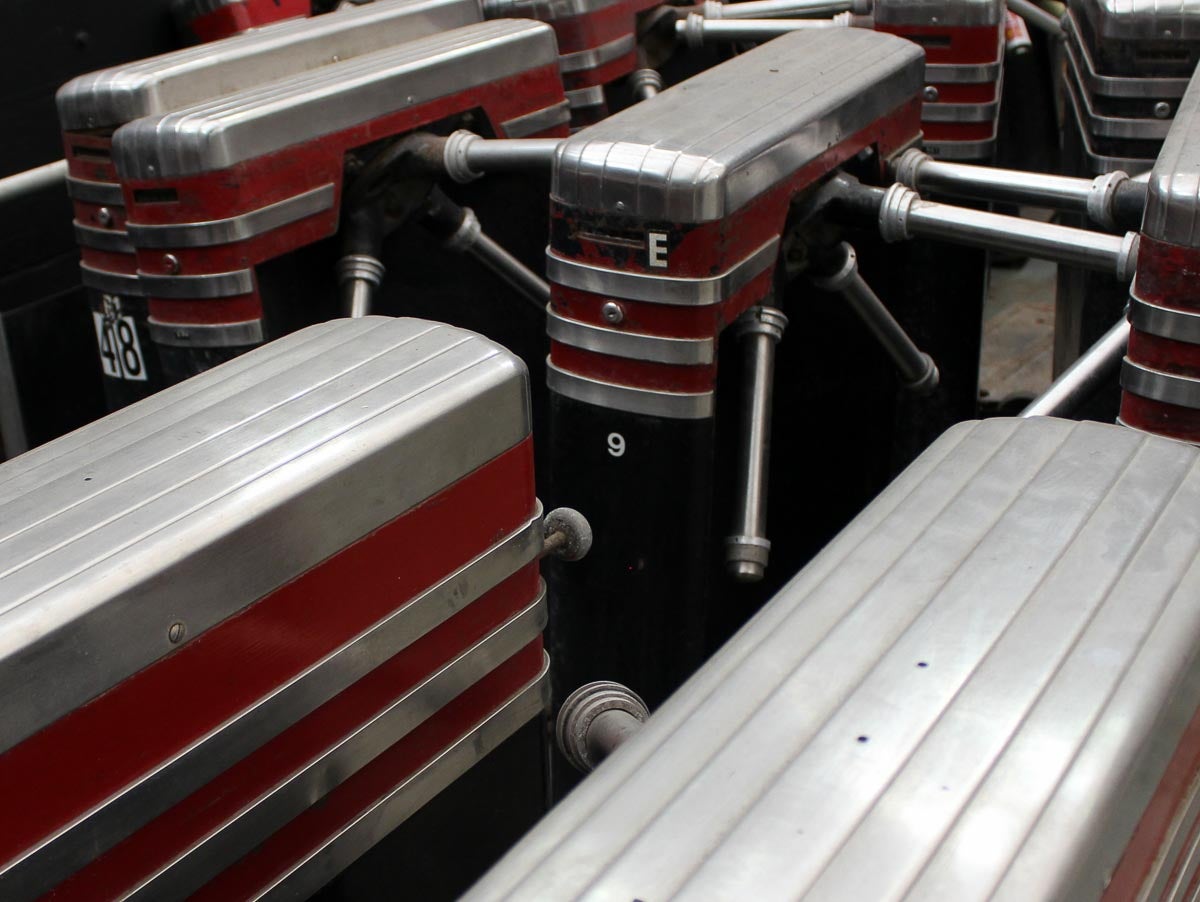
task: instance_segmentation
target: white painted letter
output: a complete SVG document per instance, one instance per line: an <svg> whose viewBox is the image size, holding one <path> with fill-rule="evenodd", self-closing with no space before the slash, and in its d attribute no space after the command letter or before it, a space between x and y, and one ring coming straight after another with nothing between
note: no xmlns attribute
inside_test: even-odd
<svg viewBox="0 0 1200 902"><path fill-rule="evenodd" d="M659 232L648 232L648 256L649 266L653 268L667 268L668 264L667 256L668 252L667 243L668 234Z"/></svg>

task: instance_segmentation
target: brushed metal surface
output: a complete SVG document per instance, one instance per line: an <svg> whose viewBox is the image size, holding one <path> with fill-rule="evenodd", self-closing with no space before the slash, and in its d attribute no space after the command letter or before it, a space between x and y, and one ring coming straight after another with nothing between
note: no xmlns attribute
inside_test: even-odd
<svg viewBox="0 0 1200 902"><path fill-rule="evenodd" d="M189 640L521 441L530 432L525 366L501 347L466 331L418 320L367 318L310 327L180 384L0 467L0 751L12 745L177 647L169 643L166 630L174 621L185 621Z"/></svg>
<svg viewBox="0 0 1200 902"><path fill-rule="evenodd" d="M123 179L169 178L223 169L277 150L374 120L384 115L557 62L557 44L550 26L526 20L494 20L430 35L316 70L247 88L235 94L139 119L119 128L113 138L113 161Z"/></svg>
<svg viewBox="0 0 1200 902"><path fill-rule="evenodd" d="M107 128L238 92L246 88L391 47L396 44L481 21L482 17L477 0L376 0L368 5L348 7L321 17L276 23L225 39L82 75L65 84L56 95L60 121L64 130Z"/></svg>
<svg viewBox="0 0 1200 902"><path fill-rule="evenodd" d="M1069 7L1077 15L1086 17L1094 33L1102 38L1122 40L1141 39L1174 40L1200 40L1200 3L1195 0L1070 0Z"/></svg>
<svg viewBox="0 0 1200 902"><path fill-rule="evenodd" d="M1040 418L959 423L927 450L685 685L475 887L466 899L992 899L1098 899L1200 698L1200 468L1196 448L1112 426Z"/></svg>

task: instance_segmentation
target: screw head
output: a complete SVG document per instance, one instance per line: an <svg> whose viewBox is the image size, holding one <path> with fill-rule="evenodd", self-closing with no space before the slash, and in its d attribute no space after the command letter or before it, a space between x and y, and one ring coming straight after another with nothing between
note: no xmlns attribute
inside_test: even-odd
<svg viewBox="0 0 1200 902"><path fill-rule="evenodd" d="M624 318L624 311L620 304L613 301L608 301L601 307L601 314L605 321L611 324L618 324L622 322Z"/></svg>
<svg viewBox="0 0 1200 902"><path fill-rule="evenodd" d="M937 88L931 85L927 85L923 90L923 97L925 101L930 103L938 101L940 95Z"/></svg>
<svg viewBox="0 0 1200 902"><path fill-rule="evenodd" d="M103 226L109 226L113 220L113 216L111 210L106 207L101 207L96 214L97 221Z"/></svg>
<svg viewBox="0 0 1200 902"><path fill-rule="evenodd" d="M1165 119L1171 117L1171 108L1170 104L1164 101L1157 102L1153 109L1154 117L1161 119Z"/></svg>
<svg viewBox="0 0 1200 902"><path fill-rule="evenodd" d="M184 622L178 621L171 624L168 630L168 638L171 644L177 644L182 641L186 633L186 628Z"/></svg>
<svg viewBox="0 0 1200 902"><path fill-rule="evenodd" d="M177 274L181 271L181 264L178 258L172 254L165 254L163 258L163 264L167 271L172 275Z"/></svg>

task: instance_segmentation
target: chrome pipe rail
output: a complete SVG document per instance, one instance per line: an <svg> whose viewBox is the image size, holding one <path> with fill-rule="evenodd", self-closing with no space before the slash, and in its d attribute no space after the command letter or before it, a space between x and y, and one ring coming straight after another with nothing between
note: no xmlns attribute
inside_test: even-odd
<svg viewBox="0 0 1200 902"><path fill-rule="evenodd" d="M751 0L735 3L723 3L716 0L706 0L701 9L701 15L709 20L795 18L824 18L845 12L867 13L870 7L854 0Z"/></svg>
<svg viewBox="0 0 1200 902"><path fill-rule="evenodd" d="M696 13L690 13L687 17L676 22L676 35L684 40L689 48L696 49L707 43L756 42L769 40L794 31L847 27L853 25L849 14L827 19L710 19Z"/></svg>
<svg viewBox="0 0 1200 902"><path fill-rule="evenodd" d="M1051 14L1029 0L1007 0L1007 8L1025 20L1029 25L1049 34L1056 38L1061 38L1064 34L1061 22Z"/></svg>
<svg viewBox="0 0 1200 902"><path fill-rule="evenodd" d="M1138 195L1144 207L1145 186L1132 181L1126 173L1117 171L1090 179L940 161L913 147L901 155L893 165L894 177L898 182L919 192L935 191L955 197L1039 206L1084 214L1104 228L1118 228L1118 195Z"/></svg>
<svg viewBox="0 0 1200 902"><path fill-rule="evenodd" d="M1046 416L1069 417L1076 413L1105 383L1117 377L1127 348L1130 326L1127 318L1122 318L1056 379L1048 389L1036 398L1020 412L1019 417Z"/></svg>
<svg viewBox="0 0 1200 902"><path fill-rule="evenodd" d="M48 164L8 176L0 179L0 205L14 201L56 185L65 185L67 174L67 164L65 160L59 160Z"/></svg>
<svg viewBox="0 0 1200 902"><path fill-rule="evenodd" d="M555 152L565 138L486 139L472 132L459 129L444 139L442 162L445 171L455 182L468 183L489 172L525 171L530 169L549 168Z"/></svg>
<svg viewBox="0 0 1200 902"><path fill-rule="evenodd" d="M913 189L896 183L883 193L878 215L880 232L886 241L895 242L919 236L990 249L997 249L1112 273L1121 281L1131 281L1136 265L1139 236L1132 231L1123 235L1112 235L922 200Z"/></svg>

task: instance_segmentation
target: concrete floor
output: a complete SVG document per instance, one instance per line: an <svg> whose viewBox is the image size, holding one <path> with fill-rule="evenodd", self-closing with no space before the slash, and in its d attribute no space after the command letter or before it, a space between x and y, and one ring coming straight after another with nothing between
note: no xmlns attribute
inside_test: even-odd
<svg viewBox="0 0 1200 902"><path fill-rule="evenodd" d="M1056 265L1045 261L1029 260L1018 268L994 266L990 273L989 295L985 305L980 380L981 398L999 403L1015 395L1034 396L1051 383Z"/></svg>

